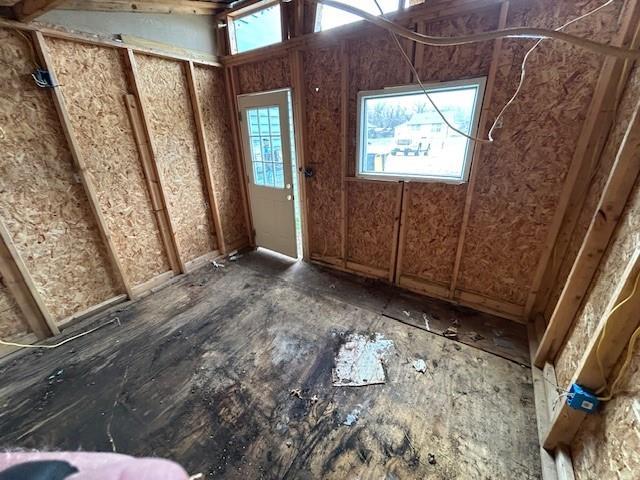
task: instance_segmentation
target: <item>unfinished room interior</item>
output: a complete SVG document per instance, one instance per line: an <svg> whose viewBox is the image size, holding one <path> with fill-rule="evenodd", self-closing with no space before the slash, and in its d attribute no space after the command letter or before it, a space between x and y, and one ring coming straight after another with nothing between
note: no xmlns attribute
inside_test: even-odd
<svg viewBox="0 0 640 480"><path fill-rule="evenodd" d="M0 0L0 480L379 479L640 480L640 65L640 0Z"/></svg>

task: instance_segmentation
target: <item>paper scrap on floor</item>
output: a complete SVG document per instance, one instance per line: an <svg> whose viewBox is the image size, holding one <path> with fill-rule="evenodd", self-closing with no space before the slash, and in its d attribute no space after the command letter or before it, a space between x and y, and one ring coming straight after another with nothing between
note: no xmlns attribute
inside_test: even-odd
<svg viewBox="0 0 640 480"><path fill-rule="evenodd" d="M335 360L335 367L332 372L333 386L361 386L385 383L386 379L385 373L382 363L384 358L393 348L393 342L385 338L382 334L377 333L373 335L350 334L341 347Z"/></svg>

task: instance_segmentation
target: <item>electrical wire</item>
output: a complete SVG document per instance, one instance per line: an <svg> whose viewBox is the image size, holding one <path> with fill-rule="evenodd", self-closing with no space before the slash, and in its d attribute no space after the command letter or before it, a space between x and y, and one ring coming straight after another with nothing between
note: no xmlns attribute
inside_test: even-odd
<svg viewBox="0 0 640 480"><path fill-rule="evenodd" d="M530 39L551 38L569 43L600 54L613 56L625 59L640 59L640 51L632 49L604 44L591 40L579 37L559 31L533 27L512 27L469 35L453 37L446 37L430 36L414 32L382 17L376 16L357 8L332 0L317 0L317 2L336 8L360 17L371 23L387 30L392 31L400 36L419 43L432 46L453 46L505 38L521 38Z"/></svg>
<svg viewBox="0 0 640 480"><path fill-rule="evenodd" d="M520 80L516 89L512 96L504 106L496 117L491 127L488 132L488 138L489 142L494 142L493 133L503 116L519 95L525 80L527 62L530 56L545 39L546 38L541 38L528 50L523 58L521 66ZM596 13L613 3L614 0L608 0L605 3L586 13L569 21L561 26L555 29L555 31L560 31L574 23Z"/></svg>
<svg viewBox="0 0 640 480"><path fill-rule="evenodd" d="M617 387L629 365L635 344L640 333L640 326L635 330L630 339L627 349L627 357L611 387L609 388L600 355L600 350L605 337L606 337L607 324L611 316L634 297L638 290L638 285L640 282L640 271L635 279L633 288L630 294L614 306L608 314L604 322L603 328L598 341L595 352L596 360L601 376L604 382L604 386L595 393L599 394L606 390L609 390L609 395L597 398L603 401L607 401L612 399L616 392Z"/></svg>
<svg viewBox="0 0 640 480"><path fill-rule="evenodd" d="M24 39L28 46L30 50L32 63L34 64L37 69L40 69L41 67L37 59L38 58L33 43L32 39L19 29L17 28L11 28L14 32Z"/></svg>
<svg viewBox="0 0 640 480"><path fill-rule="evenodd" d="M486 140L472 136L471 136L452 125L435 103L428 92L421 79L413 63L400 43L397 35L393 32L389 32L404 59L414 75L416 80L421 88L424 94L432 106L448 127L457 133L469 139L480 142L489 142ZM375 3L383 16L383 11L378 1L379 0L374 0Z"/></svg>
<svg viewBox="0 0 640 480"><path fill-rule="evenodd" d="M631 338L627 348L627 354L618 374L611 387L610 394L604 397L598 397L599 400L604 401L608 401L612 399L617 393L618 385L622 379L624 374L627 370L631 362L633 354L637 340L640 336L640 326L634 332Z"/></svg>
<svg viewBox="0 0 640 480"><path fill-rule="evenodd" d="M414 76L424 94L430 103L447 126L457 133L470 140L481 143L494 143L493 133L505 113L514 102L520 93L524 82L526 71L526 64L531 54L547 37L540 38L527 52L523 58L519 83L513 95L503 107L497 116L488 132L488 138L486 139L470 135L460 130L452 125L437 106L429 94L421 79L419 74L413 63L402 46L395 31L387 29ZM567 22L553 31L557 32L576 22L596 13L602 9L613 3L614 0L607 0L605 3ZM380 18L389 23L394 23L387 20L384 16L384 12L377 0L373 0L380 13ZM423 37L435 39L436 38L466 38L464 37L428 37L423 34ZM361 15L365 20L369 19ZM326 0L320 0L321 3ZM359 11L368 14L368 12ZM504 30L496 30L499 32Z"/></svg>
<svg viewBox="0 0 640 480"><path fill-rule="evenodd" d="M94 328L66 339L58 343L50 345L34 345L11 342L0 340L0 344L8 346L13 346L21 348L35 348L50 349L57 348L63 345L76 339L84 336L89 334L110 324L117 322L119 323L119 319L120 318L116 317L109 321Z"/></svg>
<svg viewBox="0 0 640 480"><path fill-rule="evenodd" d="M483 143L490 143L490 141L473 136L470 135L453 126L438 107L431 97L423 83L417 70L413 63L399 41L398 36L395 32L389 31L389 32L397 47L413 74L421 89L429 102L447 126L455 132L470 140ZM380 12L380 14L384 19L384 12L379 3L378 0L373 0Z"/></svg>

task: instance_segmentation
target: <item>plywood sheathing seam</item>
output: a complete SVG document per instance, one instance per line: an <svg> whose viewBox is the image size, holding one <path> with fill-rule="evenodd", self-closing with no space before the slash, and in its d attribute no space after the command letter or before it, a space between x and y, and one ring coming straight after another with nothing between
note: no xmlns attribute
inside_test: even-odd
<svg viewBox="0 0 640 480"><path fill-rule="evenodd" d="M153 210L123 97L127 92L126 76L119 51L111 48L80 44L63 40L49 39L51 54L80 149L97 192L98 199L126 276L134 285L138 285L170 269L154 216Z"/></svg>
<svg viewBox="0 0 640 480"><path fill-rule="evenodd" d="M370 182L350 181L346 183L347 195L347 232L346 253L347 261L385 271L390 270L391 258L391 246L393 242L394 226L394 220L396 212L396 200L399 184L394 182L374 183Z"/></svg>
<svg viewBox="0 0 640 480"><path fill-rule="evenodd" d="M463 215L468 188L466 184L456 185L452 184L415 182L411 186L411 194L408 198L405 210L403 254L399 275L408 274L442 286L454 285L455 281L453 277L459 237L461 233ZM416 49L415 67L424 83L445 81L484 76L488 75L491 62L493 45L489 42L456 47L436 48L423 45ZM419 24L419 30L424 33L438 35L451 35L476 33L496 28L498 21L498 10L494 8L482 13L478 13Z"/></svg>
<svg viewBox="0 0 640 480"><path fill-rule="evenodd" d="M201 161L198 152L194 119L189 98L183 63L145 55L134 55L137 61L141 91L145 98L147 118L154 141L156 160L168 203L167 207L175 229L176 241L181 259L186 263L216 249L213 222L206 198Z"/></svg>
<svg viewBox="0 0 640 480"><path fill-rule="evenodd" d="M214 190L218 203L225 244L229 246L244 242L248 243L242 202L241 187L241 177L233 156L233 147L230 123L232 117L225 94L224 75L223 70L211 68L195 66L195 75L196 85L200 101L207 143L210 154L210 165L214 186Z"/></svg>
<svg viewBox="0 0 640 480"><path fill-rule="evenodd" d="M5 65L0 71L3 87L0 93L0 112L3 134L0 138L0 149L5 153L0 169L0 214L11 235L13 242L20 253L46 306L57 321L117 295L120 287L115 277L82 186L79 181L49 92L35 86L30 75L34 67L32 51L23 38L6 29L0 29L0 57Z"/></svg>
<svg viewBox="0 0 640 480"><path fill-rule="evenodd" d="M400 268L401 274L414 275L428 281L448 286L451 281L464 204L466 186L446 184L413 182L411 186L410 195L406 200L404 229L403 256Z"/></svg>

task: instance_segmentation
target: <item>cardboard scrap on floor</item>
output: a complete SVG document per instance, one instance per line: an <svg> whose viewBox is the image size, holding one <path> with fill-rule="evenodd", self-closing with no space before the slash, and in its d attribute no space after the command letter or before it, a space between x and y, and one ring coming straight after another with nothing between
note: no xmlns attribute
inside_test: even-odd
<svg viewBox="0 0 640 480"><path fill-rule="evenodd" d="M393 341L386 339L382 334L376 333L371 335L350 334L340 349L335 361L335 367L332 372L333 386L364 386L385 383L386 379L385 373L382 363L384 358L393 348Z"/></svg>

